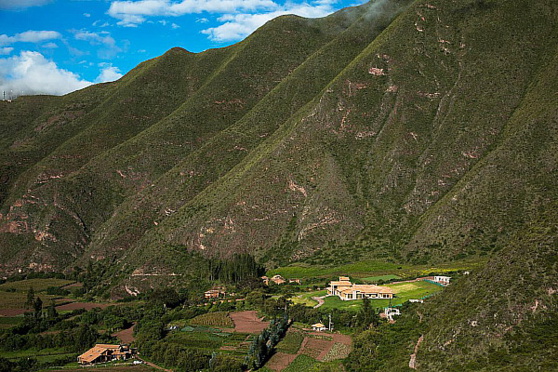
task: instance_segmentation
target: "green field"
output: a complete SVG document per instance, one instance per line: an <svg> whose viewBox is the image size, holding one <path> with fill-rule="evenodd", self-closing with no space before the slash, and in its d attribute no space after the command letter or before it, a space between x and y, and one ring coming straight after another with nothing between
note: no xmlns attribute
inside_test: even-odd
<svg viewBox="0 0 558 372"><path fill-rule="evenodd" d="M291 328L287 333L283 339L278 343L276 347L278 352L281 352L291 354L296 354L300 348L301 345L304 339L304 335L299 331L295 331Z"/></svg>
<svg viewBox="0 0 558 372"><path fill-rule="evenodd" d="M302 354L297 356L295 360L285 369L282 371L287 372L294 372L307 371L314 366L319 362L312 358L308 356Z"/></svg>
<svg viewBox="0 0 558 372"><path fill-rule="evenodd" d="M235 333L223 332L217 328L197 326L193 327L186 327L180 331L171 333L166 337L166 341L179 344L188 347L200 349L211 350L218 349L223 346L238 347L241 342L245 341L248 335L241 333Z"/></svg>
<svg viewBox="0 0 558 372"><path fill-rule="evenodd" d="M50 287L61 287L70 284L75 283L75 281L68 280L62 279L48 278L46 279L32 279L24 280L13 282L8 282L0 285L0 290L5 291L9 289L14 289L17 291L27 291L31 288L33 288L35 292L43 291Z"/></svg>
<svg viewBox="0 0 558 372"><path fill-rule="evenodd" d="M215 327L234 328L234 324L232 320L229 316L227 312L212 312L203 314L191 319L189 323L192 325L208 326Z"/></svg>
<svg viewBox="0 0 558 372"><path fill-rule="evenodd" d="M266 275L271 276L278 274L286 278L303 278L320 277L336 275L345 275L357 273L367 273L383 271L397 270L399 266L395 264L372 260L367 260L363 261L334 267L302 264L296 264L271 270Z"/></svg>
<svg viewBox="0 0 558 372"><path fill-rule="evenodd" d="M266 275L271 276L278 274L286 278L298 278L305 279L330 277L340 275L346 275L366 281L370 281L385 280L403 278L412 278L424 276L434 273L439 274L468 270L473 270L484 265L486 258L478 257L448 263L444 263L436 265L401 265L374 260L364 260L359 262L332 267L331 266L311 265L303 263L297 263L268 271Z"/></svg>
<svg viewBox="0 0 558 372"><path fill-rule="evenodd" d="M294 304L302 304L306 306L312 307L318 304L319 303L315 300L311 298L314 297L319 297L323 296L327 294L327 290L323 290L315 292L310 292L299 294L295 296L290 299Z"/></svg>
<svg viewBox="0 0 558 372"><path fill-rule="evenodd" d="M24 292L0 292L0 309L23 309L25 305L27 298L27 294ZM48 306L51 299L56 299L60 296L54 296L43 294L38 295L42 300L44 306Z"/></svg>
<svg viewBox="0 0 558 372"><path fill-rule="evenodd" d="M0 317L0 329L7 329L17 325L22 322L23 318L21 317Z"/></svg>
<svg viewBox="0 0 558 372"><path fill-rule="evenodd" d="M363 281L367 282L376 283L381 280L383 281L387 281L395 279L401 279L401 277L397 275L391 274L387 274L385 275L373 276L362 278L360 279Z"/></svg>

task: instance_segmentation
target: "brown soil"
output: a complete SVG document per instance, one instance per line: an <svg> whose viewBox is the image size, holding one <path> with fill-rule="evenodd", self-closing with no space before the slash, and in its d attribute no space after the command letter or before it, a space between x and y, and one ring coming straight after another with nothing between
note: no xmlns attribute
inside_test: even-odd
<svg viewBox="0 0 558 372"><path fill-rule="evenodd" d="M9 317L17 316L23 314L27 311L29 311L30 310L22 309L0 309L0 316L4 316Z"/></svg>
<svg viewBox="0 0 558 372"><path fill-rule="evenodd" d="M298 355L303 354L311 357L320 361L324 359L335 343L342 343L349 346L352 346L352 340L350 336L340 334L336 334L317 332L307 332L298 352L295 354L288 354L280 352L276 353L266 364L266 367L275 371L282 371L290 365Z"/></svg>
<svg viewBox="0 0 558 372"><path fill-rule="evenodd" d="M294 360L298 354L289 354L281 352L278 352L272 356L270 360L266 363L266 367L275 371L281 371L288 367Z"/></svg>
<svg viewBox="0 0 558 372"><path fill-rule="evenodd" d="M112 334L113 337L116 337L125 344L129 344L135 341L135 337L133 335L133 331L136 324L135 323L130 327L128 328Z"/></svg>
<svg viewBox="0 0 558 372"><path fill-rule="evenodd" d="M269 326L269 322L265 322L258 318L256 311L244 311L242 312L237 312L229 314L235 326L235 331L241 333L259 333Z"/></svg>

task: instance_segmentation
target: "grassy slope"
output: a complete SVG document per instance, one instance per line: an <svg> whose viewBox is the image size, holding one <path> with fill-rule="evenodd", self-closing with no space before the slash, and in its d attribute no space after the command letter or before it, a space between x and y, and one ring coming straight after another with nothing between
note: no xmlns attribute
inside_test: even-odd
<svg viewBox="0 0 558 372"><path fill-rule="evenodd" d="M101 103L70 122L63 141L47 151L51 154L20 175L4 208L4 223L0 228L0 251L18 265L32 261L63 265L82 257L122 256L131 270L142 265L188 270L186 248L224 255L237 251L253 252L270 266L303 259L309 263L338 264L368 258L403 260L424 264L485 255L497 250L556 193L552 102L529 101L529 93L537 83L545 92L554 92L553 85L542 86L551 72L545 66L555 47L553 9L550 2L456 1L416 1L392 22L395 10L380 12L374 4L313 21L286 16L268 24L244 42L226 49L194 55L175 49L163 58L148 62L117 83L86 89L59 100L93 102L95 96ZM44 108L36 108L42 119L61 108L45 98ZM535 123L527 109L546 112ZM174 88L176 71L182 72L179 93ZM162 108L152 113L151 103ZM521 157L513 150L520 143ZM14 119L14 127L26 121ZM94 139L92 147L82 146ZM34 131L29 124L23 130Z"/></svg>

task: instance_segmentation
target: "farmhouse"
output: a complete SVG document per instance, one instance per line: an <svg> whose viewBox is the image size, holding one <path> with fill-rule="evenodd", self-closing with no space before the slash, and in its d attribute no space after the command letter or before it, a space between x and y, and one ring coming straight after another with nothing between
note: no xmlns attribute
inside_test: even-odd
<svg viewBox="0 0 558 372"><path fill-rule="evenodd" d="M262 276L261 278L263 281L265 285L269 285L270 280L272 282L273 282L278 285L283 284L287 282L285 278L284 278L280 275L277 274L270 278L266 276Z"/></svg>
<svg viewBox="0 0 558 372"><path fill-rule="evenodd" d="M342 300L353 300L365 298L374 299L390 299L394 297L394 292L390 288L383 286L359 284L353 284L348 277L340 277L338 281L332 281L327 289L329 296L337 295Z"/></svg>
<svg viewBox="0 0 558 372"><path fill-rule="evenodd" d="M92 364L109 362L115 360L127 360L133 356L133 351L126 345L100 344L96 344L95 346L77 357L78 363L84 365L90 365Z"/></svg>
<svg viewBox="0 0 558 372"><path fill-rule="evenodd" d="M214 288L204 292L204 297L207 299L218 298L226 295L224 288Z"/></svg>

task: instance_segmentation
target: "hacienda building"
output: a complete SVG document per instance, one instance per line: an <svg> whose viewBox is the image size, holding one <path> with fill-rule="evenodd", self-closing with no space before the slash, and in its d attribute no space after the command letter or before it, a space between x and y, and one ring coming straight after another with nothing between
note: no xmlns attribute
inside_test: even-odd
<svg viewBox="0 0 558 372"><path fill-rule="evenodd" d="M337 296L342 300L354 300L366 298L371 299L391 299L394 297L394 293L392 289L388 287L375 285L355 284L351 283L349 277L340 277L338 281L332 281L327 289L328 296Z"/></svg>
<svg viewBox="0 0 558 372"><path fill-rule="evenodd" d="M95 346L77 357L78 363L84 365L89 365L99 363L104 363L116 360L126 360L132 357L134 353L127 345L100 344L96 344Z"/></svg>

